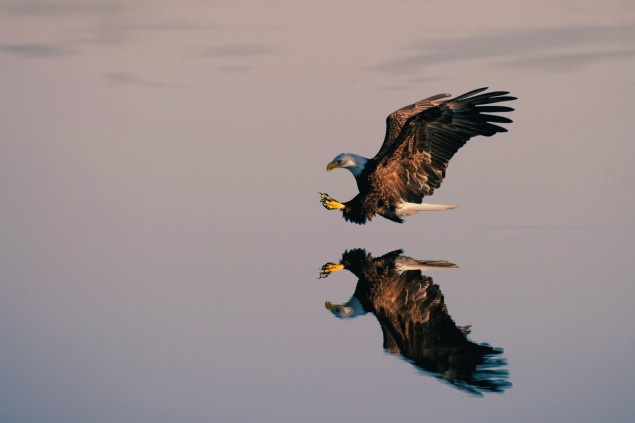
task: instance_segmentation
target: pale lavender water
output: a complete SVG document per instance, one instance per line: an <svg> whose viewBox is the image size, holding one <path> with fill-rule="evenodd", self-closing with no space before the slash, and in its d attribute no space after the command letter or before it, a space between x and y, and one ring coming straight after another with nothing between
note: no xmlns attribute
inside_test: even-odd
<svg viewBox="0 0 635 423"><path fill-rule="evenodd" d="M0 418L3 422L364 421L631 421L635 344L631 258L633 251L633 104L635 61L635 8L628 1L603 2L300 2L93 1L0 1L0 377ZM342 171L326 174L324 167L340 151L372 156L382 143L385 115L420 98L445 91L457 95L481 86L509 90L518 97L509 133L473 140L453 159L445 182L429 201L460 205L455 211L414 215L402 226L379 218L364 227L352 226L319 205L319 190L346 201L357 191L352 176ZM473 397L384 352L380 327L372 315L341 322L324 308L324 301L347 302L357 281L346 271L318 281L319 266L358 246L379 255L401 247L414 258L450 260L461 268L429 272L444 294L449 313L458 325L472 325L471 340L503 348L512 387L502 393Z"/></svg>

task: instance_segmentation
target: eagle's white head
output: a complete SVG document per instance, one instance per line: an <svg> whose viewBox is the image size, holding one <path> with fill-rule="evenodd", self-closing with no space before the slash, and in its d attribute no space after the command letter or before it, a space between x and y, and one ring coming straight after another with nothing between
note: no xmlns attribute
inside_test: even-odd
<svg viewBox="0 0 635 423"><path fill-rule="evenodd" d="M337 168L345 168L349 170L355 177L360 175L369 159L355 154L349 153L343 153L336 156L326 167L327 171Z"/></svg>

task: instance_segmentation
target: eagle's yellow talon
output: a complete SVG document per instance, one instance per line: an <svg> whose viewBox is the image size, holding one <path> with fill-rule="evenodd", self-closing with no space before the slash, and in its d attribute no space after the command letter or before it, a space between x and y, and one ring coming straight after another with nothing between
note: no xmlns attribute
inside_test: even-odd
<svg viewBox="0 0 635 423"><path fill-rule="evenodd" d="M320 193L321 200L320 200L322 204L326 209L331 210L344 209L345 205L337 201L332 198L327 194L323 193Z"/></svg>
<svg viewBox="0 0 635 423"><path fill-rule="evenodd" d="M332 210L343 209L345 206L342 204L336 201L326 201L325 204L324 204L327 209Z"/></svg>

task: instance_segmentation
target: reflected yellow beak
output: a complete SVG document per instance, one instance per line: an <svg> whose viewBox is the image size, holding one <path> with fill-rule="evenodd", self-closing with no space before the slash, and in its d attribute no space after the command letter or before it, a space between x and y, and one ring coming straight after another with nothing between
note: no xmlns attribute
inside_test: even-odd
<svg viewBox="0 0 635 423"><path fill-rule="evenodd" d="M325 304L325 308L331 311L334 311L338 309L338 307L339 306L335 305L329 301L326 301Z"/></svg>
<svg viewBox="0 0 635 423"><path fill-rule="evenodd" d="M333 161L329 163L328 163L326 167L326 170L329 171L333 170L334 168L338 167L337 162Z"/></svg>

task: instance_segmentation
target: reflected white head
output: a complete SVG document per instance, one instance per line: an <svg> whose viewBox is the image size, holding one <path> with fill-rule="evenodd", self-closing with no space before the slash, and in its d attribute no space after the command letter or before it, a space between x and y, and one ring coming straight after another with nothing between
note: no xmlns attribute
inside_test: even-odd
<svg viewBox="0 0 635 423"><path fill-rule="evenodd" d="M357 297L353 297L345 304L339 305L326 301L325 307L332 312L332 314L340 319L350 319L358 316L365 315L367 312Z"/></svg>

